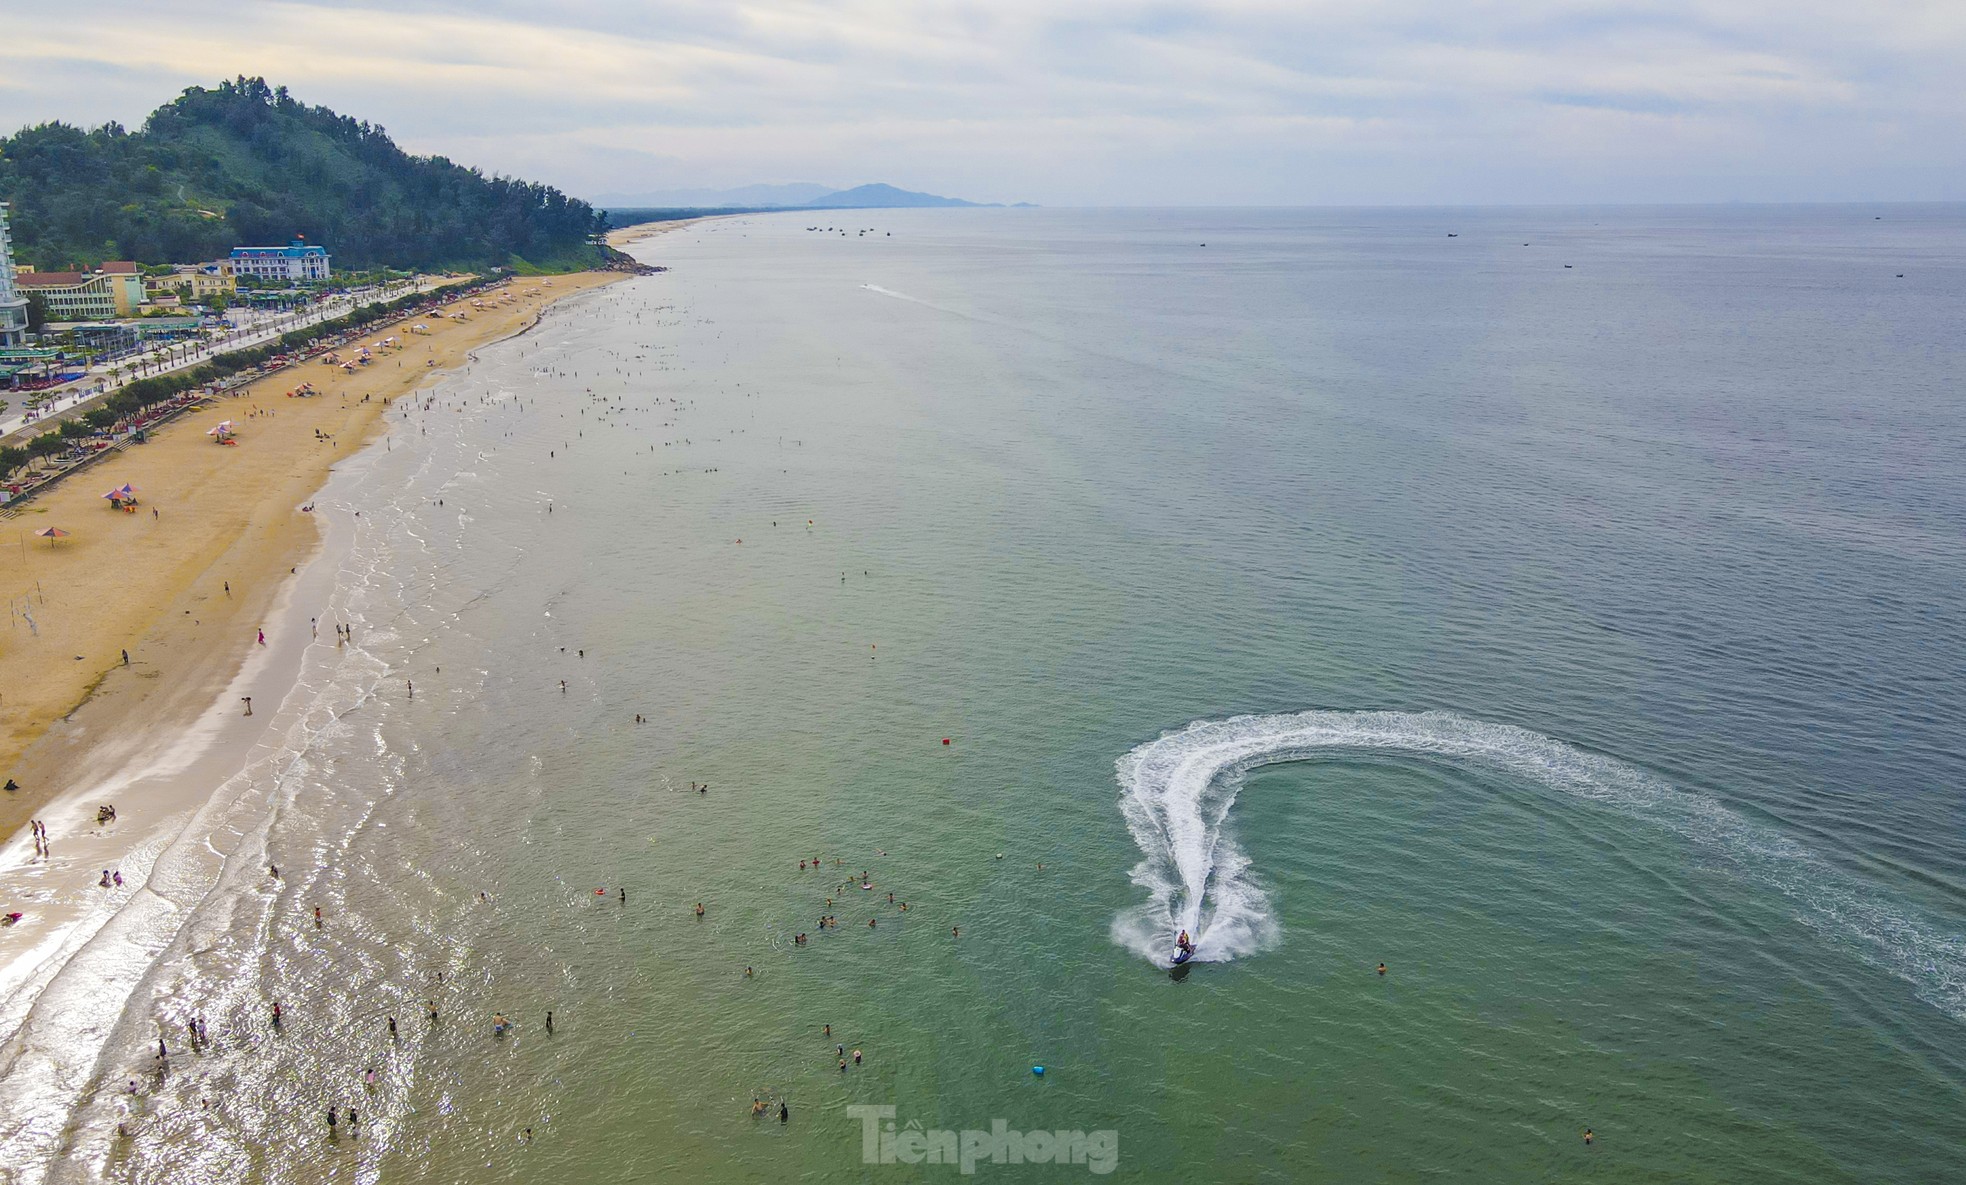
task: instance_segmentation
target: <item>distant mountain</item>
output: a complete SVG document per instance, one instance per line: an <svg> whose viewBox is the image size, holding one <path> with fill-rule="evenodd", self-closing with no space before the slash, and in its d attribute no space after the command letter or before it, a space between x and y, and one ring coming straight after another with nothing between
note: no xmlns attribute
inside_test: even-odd
<svg viewBox="0 0 1966 1185"><path fill-rule="evenodd" d="M654 191L637 194L606 194L593 198L593 204L600 208L638 209L721 207L777 208L802 206L817 198L836 192L835 187L805 182L781 184L755 184L730 189L688 188Z"/></svg>
<svg viewBox="0 0 1966 1185"><path fill-rule="evenodd" d="M980 204L965 200L900 189L891 185L876 183L821 195L802 204L808 208L843 209L868 208L965 207L974 207Z"/></svg>
<svg viewBox="0 0 1966 1185"><path fill-rule="evenodd" d="M596 206L611 213L624 215L652 211L771 209L848 209L974 207L985 204L908 190L877 182L842 190L806 183L754 185L730 189L678 189L638 195L604 195L593 199ZM615 225L627 225L618 217L614 219Z"/></svg>
<svg viewBox="0 0 1966 1185"><path fill-rule="evenodd" d="M605 226L597 210L552 188L484 173L437 156L411 156L397 147L381 127L300 102L259 78L239 78L210 89L191 87L133 132L113 123L88 131L62 123L41 124L0 139L0 201L11 201L15 247L21 261L49 270L123 258L151 264L208 260L239 244L284 243L299 235L329 248L337 270L381 265L422 268L508 266L555 270L598 264L604 256L589 240Z"/></svg>

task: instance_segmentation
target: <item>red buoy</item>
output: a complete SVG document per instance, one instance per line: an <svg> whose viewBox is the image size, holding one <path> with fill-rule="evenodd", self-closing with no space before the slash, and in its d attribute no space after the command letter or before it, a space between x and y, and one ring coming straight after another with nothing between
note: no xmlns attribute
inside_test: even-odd
<svg viewBox="0 0 1966 1185"><path fill-rule="evenodd" d="M941 742L945 746L951 745L951 738L944 737Z"/></svg>

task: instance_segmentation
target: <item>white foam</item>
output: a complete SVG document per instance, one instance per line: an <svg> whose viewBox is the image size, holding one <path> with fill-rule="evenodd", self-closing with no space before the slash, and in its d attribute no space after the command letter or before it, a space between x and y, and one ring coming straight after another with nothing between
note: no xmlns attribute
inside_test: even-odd
<svg viewBox="0 0 1966 1185"><path fill-rule="evenodd" d="M1184 927L1196 938L1198 961L1225 961L1273 946L1280 932L1266 894L1225 824L1247 771L1266 765L1363 752L1476 764L1654 823L1717 852L1754 883L1788 898L1798 919L1865 959L1911 983L1919 997L1956 1019L1966 1020L1966 935L1950 933L1916 907L1838 867L1783 833L1624 762L1581 750L1529 730L1443 713L1312 711L1196 722L1131 750L1116 762L1123 814L1144 856L1131 874L1148 899L1114 918L1112 940L1161 966L1170 965L1174 935Z"/></svg>

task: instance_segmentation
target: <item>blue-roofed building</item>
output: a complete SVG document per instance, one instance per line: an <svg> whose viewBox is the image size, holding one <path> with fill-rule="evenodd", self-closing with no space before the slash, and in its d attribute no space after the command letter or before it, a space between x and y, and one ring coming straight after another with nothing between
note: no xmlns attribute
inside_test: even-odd
<svg viewBox="0 0 1966 1185"><path fill-rule="evenodd" d="M234 276L286 281L314 281L327 280L331 274L329 253L322 247L305 243L304 239L296 238L289 245L281 247L259 247L243 246L232 248L228 262Z"/></svg>

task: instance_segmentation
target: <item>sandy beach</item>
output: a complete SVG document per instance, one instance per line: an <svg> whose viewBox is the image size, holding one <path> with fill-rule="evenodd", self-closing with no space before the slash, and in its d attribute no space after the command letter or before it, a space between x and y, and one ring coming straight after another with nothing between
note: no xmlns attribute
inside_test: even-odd
<svg viewBox="0 0 1966 1185"><path fill-rule="evenodd" d="M554 300L618 279L615 273L597 272L513 281L511 304L451 304L466 320L420 315L427 335L386 328L363 339L369 345L393 334L403 346L350 373L314 360L242 387L34 500L0 530L0 593L12 608L0 658L0 773L21 787L0 800L0 833L12 835L45 803L101 766L95 740L169 731L204 710L244 663L283 583L319 542L318 524L301 509L335 463L354 455L371 436L387 403L464 360L471 349L523 330ZM126 482L136 486L142 503L134 515L111 510L100 494ZM227 418L239 427L237 446L217 446L205 433ZM31 535L48 525L71 533L53 543ZM287 397L302 382L314 385L314 398Z"/></svg>
<svg viewBox="0 0 1966 1185"><path fill-rule="evenodd" d="M606 239L608 245L617 250L623 250L628 245L658 235L678 230L716 218L730 217L730 215L712 215L704 217L671 221L637 224L608 231Z"/></svg>
<svg viewBox="0 0 1966 1185"><path fill-rule="evenodd" d="M337 622L328 614L354 531L350 507L313 503L341 461L356 473L392 402L468 361L473 349L526 331L552 303L625 277L618 271L516 280L502 289L471 294L360 338L375 360L348 373L317 358L231 392L37 498L9 523L0 585L14 610L0 664L0 767L21 786L1 801L0 898L26 916L8 928L0 979L0 1073L16 1109L8 1136L37 1144L58 1138L47 1114L17 1110L21 1099L64 1097L108 1031L100 1002L125 998L149 964L130 955L166 941L266 819L269 764L311 720L288 696L333 659ZM112 510L100 494L128 481L142 500L135 514ZM89 1004L77 1009L48 998L58 982L87 982ZM218 445L207 430L225 419L235 424L237 445ZM51 523L71 533L52 545L31 533ZM113 869L119 880L108 892L95 886L97 869ZM95 815L100 803L115 803L119 817L105 827ZM46 825L45 851L25 825L31 817Z"/></svg>

